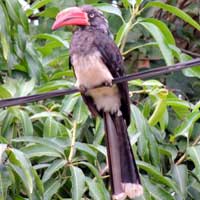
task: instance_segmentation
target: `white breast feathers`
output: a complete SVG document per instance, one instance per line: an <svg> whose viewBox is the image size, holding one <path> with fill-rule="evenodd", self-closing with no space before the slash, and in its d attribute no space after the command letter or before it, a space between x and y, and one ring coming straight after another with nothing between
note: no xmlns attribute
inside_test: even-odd
<svg viewBox="0 0 200 200"><path fill-rule="evenodd" d="M73 64L77 80L76 85L78 87L84 87L88 89L102 84L106 82L111 84L113 77L112 75L102 60L99 52L94 52L93 54L85 56L75 55L72 56L72 64ZM105 112L109 112L113 113L119 111L120 105L121 105L119 92L117 87L118 86L114 85L111 87L105 87L94 89L88 91L87 95L89 95L94 98L93 99L96 105L98 110L99 110L103 109Z"/></svg>

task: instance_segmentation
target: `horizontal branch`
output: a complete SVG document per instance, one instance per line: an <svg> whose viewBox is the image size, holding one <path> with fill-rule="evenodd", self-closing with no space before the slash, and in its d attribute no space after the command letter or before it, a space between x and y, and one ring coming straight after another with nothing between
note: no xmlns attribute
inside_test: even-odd
<svg viewBox="0 0 200 200"><path fill-rule="evenodd" d="M152 69L141 72L139 72L132 74L127 75L113 79L113 84L119 83L132 80L139 79L151 78L152 77L164 74L181 70L187 68L198 66L200 66L200 59L198 58L199 59L194 59L186 62L180 63L175 64L170 66L165 66ZM57 90L49 92L38 94L27 96L12 98L0 100L0 108L5 107L19 105L42 100L47 99L54 97L62 96L80 92L77 88L70 88L72 89L67 89ZM101 87L103 86L99 86L97 87Z"/></svg>

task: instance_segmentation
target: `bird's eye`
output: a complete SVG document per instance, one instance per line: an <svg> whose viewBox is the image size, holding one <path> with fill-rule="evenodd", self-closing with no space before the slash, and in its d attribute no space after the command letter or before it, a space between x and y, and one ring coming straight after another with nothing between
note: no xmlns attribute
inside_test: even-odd
<svg viewBox="0 0 200 200"><path fill-rule="evenodd" d="M95 14L94 16L94 13L90 13L89 16L90 18L94 18Z"/></svg>

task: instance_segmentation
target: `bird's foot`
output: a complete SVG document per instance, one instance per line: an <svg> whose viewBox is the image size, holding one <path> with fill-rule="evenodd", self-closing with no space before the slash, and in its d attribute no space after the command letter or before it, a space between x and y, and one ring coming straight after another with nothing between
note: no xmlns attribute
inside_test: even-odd
<svg viewBox="0 0 200 200"><path fill-rule="evenodd" d="M112 80L107 80L103 82L103 86L110 87L112 87L113 83L112 85Z"/></svg>
<svg viewBox="0 0 200 200"><path fill-rule="evenodd" d="M128 197L132 199L133 198L141 196L143 193L143 188L141 184L133 183L123 183L123 188L125 193Z"/></svg>
<svg viewBox="0 0 200 200"><path fill-rule="evenodd" d="M78 87L81 94L86 94L88 90L84 85L79 85L79 87Z"/></svg>

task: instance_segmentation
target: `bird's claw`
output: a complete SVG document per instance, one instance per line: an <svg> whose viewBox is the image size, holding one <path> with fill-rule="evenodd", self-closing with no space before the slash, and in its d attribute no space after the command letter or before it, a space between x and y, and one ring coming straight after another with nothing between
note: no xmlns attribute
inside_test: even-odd
<svg viewBox="0 0 200 200"><path fill-rule="evenodd" d="M112 87L112 80L110 81L106 81L102 84L107 87Z"/></svg>
<svg viewBox="0 0 200 200"><path fill-rule="evenodd" d="M80 93L84 94L87 93L88 89L83 85L79 85L79 89Z"/></svg>

